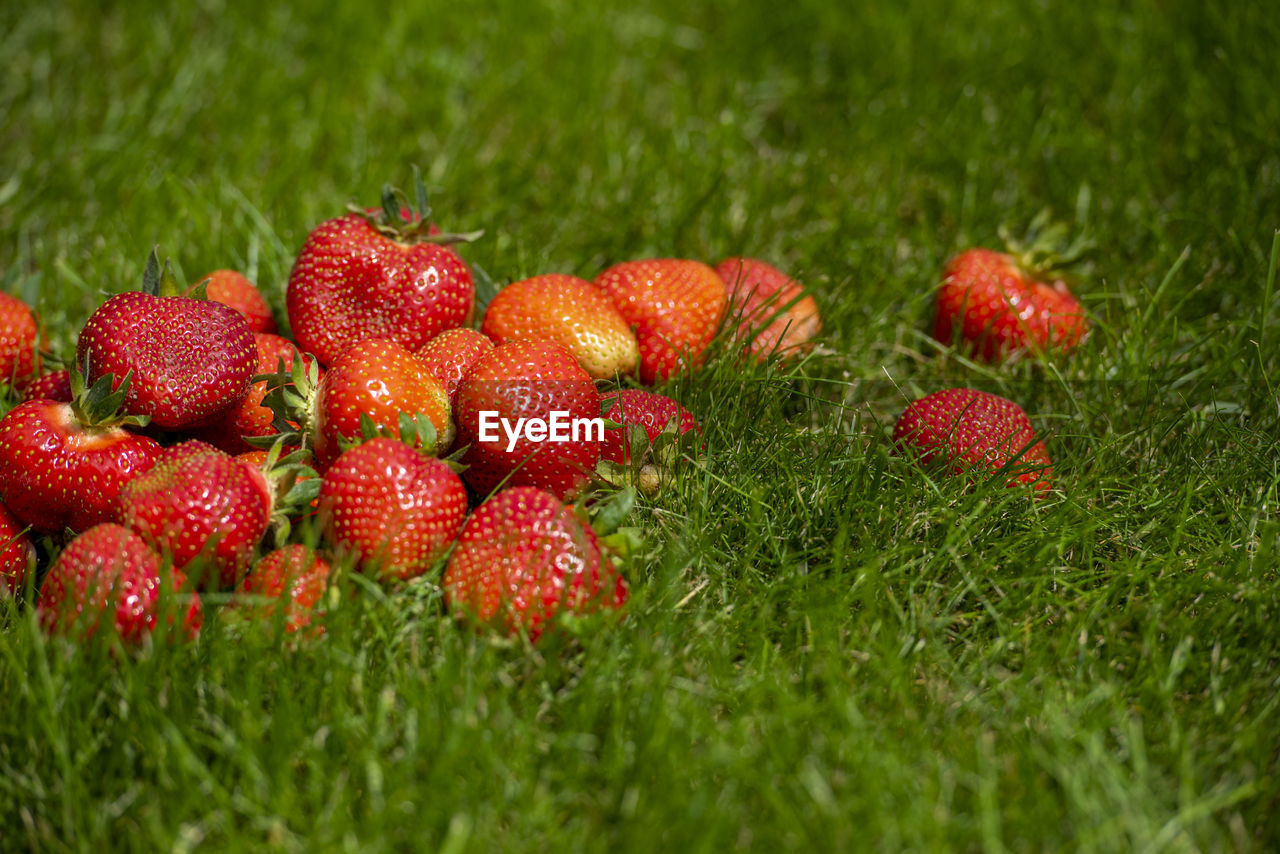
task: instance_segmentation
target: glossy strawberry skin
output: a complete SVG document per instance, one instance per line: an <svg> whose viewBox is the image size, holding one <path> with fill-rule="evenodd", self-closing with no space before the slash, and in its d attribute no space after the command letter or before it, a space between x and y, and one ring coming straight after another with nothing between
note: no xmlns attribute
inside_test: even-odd
<svg viewBox="0 0 1280 854"><path fill-rule="evenodd" d="M4 506L0 503L0 597L16 595L22 591L29 570L33 568L35 550L28 535L26 526Z"/></svg>
<svg viewBox="0 0 1280 854"><path fill-rule="evenodd" d="M153 426L166 430L183 430L211 423L245 397L256 361L256 348L247 323L237 310L217 302L130 292L113 296L93 313L80 334L77 350L77 365L89 364L86 387L109 373L116 377L116 387L129 371L133 372L123 409L129 414L151 416Z"/></svg>
<svg viewBox="0 0 1280 854"><path fill-rule="evenodd" d="M728 295L726 286L714 269L700 262L680 259L654 259L623 262L606 269L595 280L636 334L640 355L639 376L644 383L653 383L699 367L727 309Z"/></svg>
<svg viewBox="0 0 1280 854"><path fill-rule="evenodd" d="M429 371L443 386L449 398L451 410L456 406L456 394L458 386L467 369L484 354L494 349L494 343L484 334L468 327L459 327L440 333L415 353Z"/></svg>
<svg viewBox="0 0 1280 854"><path fill-rule="evenodd" d="M501 492L478 507L467 521L442 578L448 608L511 635L523 632L535 642L557 614L567 612L581 614L605 608L621 608L630 594L625 581L602 554L595 534L552 494L532 487L518 487Z"/></svg>
<svg viewBox="0 0 1280 854"><path fill-rule="evenodd" d="M363 570L386 578L407 579L426 573L456 538L466 516L467 500L465 488L457 474L444 461L428 456L394 439L376 438L343 452L325 474L319 497L319 514L327 541L336 548L355 553Z"/></svg>
<svg viewBox="0 0 1280 854"><path fill-rule="evenodd" d="M41 623L49 634L79 633L88 638L100 629L102 617L112 612L115 630L126 643L138 644L155 629L159 616L159 599L165 582L159 557L134 533L116 524L104 523L89 529L70 542L54 563L42 585L38 606ZM183 621L188 634L194 635L201 625L203 613L199 597L192 593ZM184 574L175 570L167 577L172 590L180 589L185 582Z"/></svg>
<svg viewBox="0 0 1280 854"><path fill-rule="evenodd" d="M268 391L266 380L252 383L243 399L215 422L197 431L196 436L228 454L236 455L251 450L251 446L244 440L248 437L262 437L277 434L273 424L273 412L262 403ZM268 333L254 333L253 337L257 354L254 375L278 372L280 362L283 358L286 372L291 369L295 359L301 355L293 343L282 337ZM306 364L311 361L303 357Z"/></svg>
<svg viewBox="0 0 1280 854"><path fill-rule="evenodd" d="M605 420L620 424L621 428L607 430L601 459L621 464L630 463L629 429L632 424L639 424L643 428L651 444L658 437L673 419L677 419L679 435L691 430L701 433L701 427L695 417L675 400L667 396L639 389L627 389L602 394L602 402L611 404L605 412Z"/></svg>
<svg viewBox="0 0 1280 854"><path fill-rule="evenodd" d="M1051 285L1036 280L1022 270L1013 256L985 249L973 249L958 254L947 264L938 293L934 337L945 344L954 343L986 361L997 361L1015 353L1038 351L1066 351L1078 344L1087 329L1082 307L1061 281Z"/></svg>
<svg viewBox="0 0 1280 854"><path fill-rule="evenodd" d="M23 400L46 400L66 403L70 403L73 397L71 386L69 369L62 369L48 373L43 374L31 381L26 387L23 393Z"/></svg>
<svg viewBox="0 0 1280 854"><path fill-rule="evenodd" d="M21 403L0 419L0 498L21 521L41 533L61 533L66 527L78 532L115 518L116 497L125 484L151 468L162 451L158 443L149 437L133 434L122 428L84 428L69 404L37 400Z"/></svg>
<svg viewBox="0 0 1280 854"><path fill-rule="evenodd" d="M331 572L331 566L313 550L303 545L293 544L270 552L256 563L237 588L237 593L257 599L252 607L264 619L270 620L281 605L285 610L285 627L287 632L295 632L308 627L327 588Z"/></svg>
<svg viewBox="0 0 1280 854"><path fill-rule="evenodd" d="M1013 475L1007 486L1031 484L1039 491L1049 489L1052 479L1050 460L1043 442L1039 441L1025 411L1014 402L999 396L967 388L952 388L933 393L910 404L894 426L893 441L901 451L915 454L924 466L941 465L955 473L992 473L1011 463Z"/></svg>
<svg viewBox="0 0 1280 854"><path fill-rule="evenodd" d="M599 461L602 442L597 434L579 430L578 440L565 442L535 441L523 435L509 451L507 437L501 427L486 439L481 432L482 412L496 413L492 418L508 420L513 429L519 418L551 419L554 412L564 412L567 419L599 417L599 398L592 379L565 349L551 342L521 342L498 346L475 362L462 380L457 395L458 444L469 446L462 462L468 466L462 477L472 489L484 496L500 486L536 486L567 500L580 490Z"/></svg>
<svg viewBox="0 0 1280 854"><path fill-rule="evenodd" d="M400 413L426 415L438 433L436 447L424 449L431 453L448 446L454 436L448 397L443 387L414 354L392 340L368 339L353 346L332 364L317 388L314 409L314 448L317 464L323 471L342 453L342 443L361 439L361 416L365 415L378 427L398 436Z"/></svg>
<svg viewBox="0 0 1280 854"><path fill-rule="evenodd" d="M322 365L329 366L354 344L370 338L390 339L415 352L442 331L465 324L474 305L474 284L470 271L454 249L431 243L402 244L380 233L365 217L355 213L322 222L309 236L293 267L285 298L292 331L302 350L316 355Z"/></svg>
<svg viewBox="0 0 1280 854"><path fill-rule="evenodd" d="M30 307L23 301L6 293L0 292L0 383L8 383L22 390L31 381L38 369L39 362L37 352L41 336L36 319Z"/></svg>
<svg viewBox="0 0 1280 854"><path fill-rule="evenodd" d="M639 349L635 334L604 292L591 282L570 275L548 274L512 283L498 293L486 309L481 331L497 344L525 341L551 341L565 347L594 379L608 379L634 373L639 359Z"/></svg>
<svg viewBox="0 0 1280 854"><path fill-rule="evenodd" d="M272 492L261 470L199 441L188 441L164 450L152 470L128 483L119 496L119 522L137 533L154 551L172 558L173 565L185 572L202 571L201 588L233 588L249 567L253 552L267 531L273 505Z"/></svg>
<svg viewBox="0 0 1280 854"><path fill-rule="evenodd" d="M773 355L784 357L799 355L811 348L821 329L821 319L817 303L812 296L804 294L802 286L777 268L761 260L744 257L731 257L720 262L715 269L729 290L729 317L738 319L737 338L748 344L748 351L761 360Z"/></svg>
<svg viewBox="0 0 1280 854"><path fill-rule="evenodd" d="M233 270L221 269L216 270L195 281L207 282L206 291L208 299L235 308L245 319L251 332L275 334L277 327L268 305L259 290L242 274Z"/></svg>

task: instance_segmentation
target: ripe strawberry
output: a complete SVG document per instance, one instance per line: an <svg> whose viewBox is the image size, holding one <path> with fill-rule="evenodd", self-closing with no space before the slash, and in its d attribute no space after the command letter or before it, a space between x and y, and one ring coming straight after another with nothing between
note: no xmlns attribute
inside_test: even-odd
<svg viewBox="0 0 1280 854"><path fill-rule="evenodd" d="M22 591L28 571L33 565L35 551L25 526L7 508L0 504L0 597L16 595Z"/></svg>
<svg viewBox="0 0 1280 854"><path fill-rule="evenodd" d="M1049 285L1036 279L1022 267L1013 255L985 249L970 249L957 255L947 264L937 296L937 313L933 337L945 343L955 343L977 356L992 362L1019 352L1067 351L1078 343L1087 329L1082 307L1060 280Z"/></svg>
<svg viewBox="0 0 1280 854"><path fill-rule="evenodd" d="M254 609L263 619L272 619L280 602L285 609L285 627L287 632L295 632L308 626L327 588L331 571L330 565L313 550L305 546L294 544L272 551L259 560L241 582L236 592L255 598Z"/></svg>
<svg viewBox="0 0 1280 854"><path fill-rule="evenodd" d="M274 507L272 489L261 470L194 439L166 449L149 472L129 482L119 495L119 520L161 554L172 558L174 567L186 571L206 568L196 560L207 562L208 573L200 580L202 588L232 588L249 567L253 551L266 533Z"/></svg>
<svg viewBox="0 0 1280 854"><path fill-rule="evenodd" d="M23 393L23 400L46 400L67 403L72 401L72 393L69 369L61 369L53 372L43 374L31 381L26 387Z"/></svg>
<svg viewBox="0 0 1280 854"><path fill-rule="evenodd" d="M0 292L0 383L8 383L22 390L38 370L39 361L37 352L43 337L31 308L21 300L6 293Z"/></svg>
<svg viewBox="0 0 1280 854"><path fill-rule="evenodd" d="M821 329L821 320L817 304L813 297L805 294L801 285L773 266L761 260L742 257L731 257L720 262L715 269L729 289L730 315L738 320L737 338L748 344L748 351L761 360L775 354L785 358L808 351Z"/></svg>
<svg viewBox="0 0 1280 854"><path fill-rule="evenodd" d="M923 465L942 465L955 473L985 474L1009 468L1009 487L1032 483L1037 491L1049 489L1052 477L1050 460L1043 442L1037 441L1035 432L1024 410L1012 401L999 396L967 388L952 388L933 393L910 404L898 420L893 431L893 440L900 450L917 454Z"/></svg>
<svg viewBox="0 0 1280 854"><path fill-rule="evenodd" d="M268 391L268 381L262 380L251 384L244 398L215 422L197 432L196 436L229 454L241 454L252 448L245 438L272 436L277 433L273 423L274 413L263 403ZM257 357L254 376L275 373L283 359L286 371L291 370L295 360L300 354L293 343L277 335L266 333L253 333ZM310 359L303 357L305 363L310 364Z"/></svg>
<svg viewBox="0 0 1280 854"><path fill-rule="evenodd" d="M353 346L333 363L315 391L312 416L316 461L321 470L327 468L343 450L343 444L360 440L362 436L362 418L372 422L373 427L397 434L402 415L426 417L434 429L434 444L430 435L414 439L426 453L433 453L450 445L453 435L448 397L443 387L413 353L393 341L381 339L367 339Z"/></svg>
<svg viewBox="0 0 1280 854"><path fill-rule="evenodd" d="M624 262L608 268L595 279L636 334L640 355L640 379L647 384L700 366L705 358L705 352L725 314L728 296L725 284L712 268L700 262L680 259L656 259Z"/></svg>
<svg viewBox="0 0 1280 854"><path fill-rule="evenodd" d="M602 408L607 407L604 416L606 421L621 424L619 428L606 429L601 462L598 471L603 480L619 484L632 482L649 496L657 493L682 443L691 453L702 428L693 415L670 397L640 389L626 389L601 394ZM681 438L692 432L692 441L681 443Z"/></svg>
<svg viewBox="0 0 1280 854"><path fill-rule="evenodd" d="M551 341L565 347L594 379L608 379L635 371L640 356L636 336L608 297L591 282L570 275L548 274L509 284L495 296L486 309L481 331L497 344L525 341Z"/></svg>
<svg viewBox="0 0 1280 854"><path fill-rule="evenodd" d="M417 355L429 371L443 386L449 398L451 410L455 407L457 388L467 369L480 357L494 348L493 342L486 335L467 327L459 327L442 332L417 351Z"/></svg>
<svg viewBox="0 0 1280 854"><path fill-rule="evenodd" d="M122 425L137 419L122 419L114 415L128 388L128 383L111 393L112 378L107 377L87 392L80 388L75 403L35 400L23 402L0 419L0 499L21 521L40 533L59 533L68 528L78 532L114 518L116 495L129 480L149 470L162 450L154 439L128 432Z"/></svg>
<svg viewBox="0 0 1280 854"><path fill-rule="evenodd" d="M591 378L562 346L549 342L522 342L500 345L476 361L467 372L458 388L456 414L459 444L468 446L462 461L469 467L462 474L469 487L484 495L499 487L523 485L543 488L566 500L581 488L600 459L601 431L570 429L566 441L554 441L548 432L540 441L521 430L521 419L540 421L550 429L555 412L563 423L571 426L574 419L593 419L599 417L599 398ZM481 419L486 412L485 421L492 429L484 429ZM519 433L513 440L505 430Z"/></svg>
<svg viewBox="0 0 1280 854"><path fill-rule="evenodd" d="M465 487L447 462L426 455L395 439L376 438L343 452L325 474L319 497L319 512L327 541L337 548L348 549L356 555L363 570L389 578L408 579L425 573L457 537L466 516L467 500Z"/></svg>
<svg viewBox="0 0 1280 854"><path fill-rule="evenodd" d="M218 302L159 294L178 290L167 268L163 277L153 252L144 280L144 292L129 292L112 296L92 314L79 335L76 357L77 365L87 365L86 381L92 383L111 373L119 380L132 371L132 382L125 399L125 413L150 416L154 425L164 430L182 430L207 424L238 403L246 394L256 359L256 349L246 320L235 310Z"/></svg>
<svg viewBox="0 0 1280 854"><path fill-rule="evenodd" d="M154 630L159 616L159 602L162 586L178 591L185 582L184 574L174 569L168 577L162 576L160 560L137 535L119 525L104 523L90 528L70 542L58 557L43 583L39 598L38 610L42 624L50 634L75 632L88 637L98 630L102 615L114 610L114 627L119 636L127 642L138 644ZM185 611L184 626L194 636L202 622L202 608L199 596L192 593Z"/></svg>
<svg viewBox="0 0 1280 854"><path fill-rule="evenodd" d="M445 243L459 238L433 233L426 216L408 215L397 199L384 194L384 209L376 214L352 213L324 222L309 235L292 269L286 295L286 306L293 332L302 349L313 354L328 367L353 345L369 338L390 339L414 352L444 330L463 325L471 315L475 293L471 272L458 254ZM425 190L419 190L419 206L425 205Z"/></svg>
<svg viewBox="0 0 1280 854"><path fill-rule="evenodd" d="M548 624L560 613L583 614L603 608L622 608L628 597L628 585L609 560L603 556L595 533L553 495L533 487L516 487L495 495L475 510L467 521L442 578L448 608L514 636L522 631L534 642L541 636Z"/></svg>
<svg viewBox="0 0 1280 854"><path fill-rule="evenodd" d="M269 307L259 291L245 276L235 270L219 269L195 281L206 283L207 299L235 308L244 317L252 333L276 333L277 327Z"/></svg>

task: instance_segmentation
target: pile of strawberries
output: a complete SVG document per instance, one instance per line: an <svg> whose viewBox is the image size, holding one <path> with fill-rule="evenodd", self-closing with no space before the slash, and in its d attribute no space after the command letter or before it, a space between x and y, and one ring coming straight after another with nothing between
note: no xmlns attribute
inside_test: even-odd
<svg viewBox="0 0 1280 854"><path fill-rule="evenodd" d="M0 293L0 370L22 399L0 421L0 589L33 594L42 624L52 633L92 634L107 620L125 641L142 642L168 613L193 635L203 623L202 592L230 592L231 607L255 619L277 615L291 631L311 626L337 570L349 567L392 585L443 568L442 585L450 612L504 634L537 639L562 615L620 608L628 596L616 534L635 488L657 492L677 461L697 457L702 439L699 421L672 398L638 387L699 370L718 334L736 343L744 358L786 360L809 351L822 326L817 305L796 281L762 261L734 257L715 266L684 259L630 260L605 269L593 281L552 273L512 283L493 295L476 329L477 295L472 271L453 245L469 236L442 234L430 220L419 183L416 210L388 189L380 209L356 210L323 223L310 234L292 269L285 302L293 340L279 336L269 306L242 274L221 269L186 290L153 253L140 291L113 295L94 311L80 332L73 364L48 370L39 326L29 307ZM1034 282L1008 256L977 250L953 259L940 290L936 336L990 360L1027 350L1067 349L1085 332L1082 312L1063 286ZM897 445L960 472L996 472L1042 491L1049 484L1049 459L1023 411L1011 402L968 389L950 389L909 405L893 433Z"/></svg>

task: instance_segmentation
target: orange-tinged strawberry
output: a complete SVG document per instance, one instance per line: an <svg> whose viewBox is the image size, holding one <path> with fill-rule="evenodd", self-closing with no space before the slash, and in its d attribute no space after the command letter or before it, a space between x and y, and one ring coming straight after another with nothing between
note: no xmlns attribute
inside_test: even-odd
<svg viewBox="0 0 1280 854"><path fill-rule="evenodd" d="M459 327L442 332L417 351L417 355L429 371L442 385L448 395L451 408L455 405L457 388L467 369L483 355L494 348L494 343L482 333L467 327Z"/></svg>
<svg viewBox="0 0 1280 854"><path fill-rule="evenodd" d="M606 269L595 280L636 334L640 355L639 376L644 383L652 383L699 367L705 359L705 352L725 314L728 300L727 287L714 269L698 261L679 259L652 259L623 262Z"/></svg>
<svg viewBox="0 0 1280 854"><path fill-rule="evenodd" d="M273 423L274 413L263 403L268 391L268 381L262 380L251 384L244 398L214 423L196 432L195 436L230 454L239 454L251 450L246 438L271 436L277 433ZM255 375L276 373L283 359L286 373L291 370L295 359L300 355L295 345L283 337L268 333L253 333L257 357ZM309 364L310 360L303 356L304 362Z"/></svg>
<svg viewBox="0 0 1280 854"><path fill-rule="evenodd" d="M593 283L574 276L558 274L547 274L512 283L498 292L486 309L481 331L497 344L525 341L550 341L561 345L573 355L584 369L595 379L608 379L633 373L639 360L639 348L635 335L609 298Z"/></svg>
<svg viewBox="0 0 1280 854"><path fill-rule="evenodd" d="M784 358L801 354L811 348L821 329L821 319L817 303L812 296L805 294L802 286L777 268L761 260L743 257L731 257L720 262L715 269L729 289L730 316L738 320L737 337L748 344L748 351L761 360L776 354Z"/></svg>
<svg viewBox="0 0 1280 854"><path fill-rule="evenodd" d="M331 566L312 549L303 545L291 544L270 552L256 563L237 588L237 593L253 599L252 609L264 620L271 620L279 607L283 606L286 632L296 632L310 625L328 585L331 572Z"/></svg>
<svg viewBox="0 0 1280 854"><path fill-rule="evenodd" d="M251 331L255 333L276 333L277 327L269 307L259 290L242 274L234 270L219 269L195 281L206 283L207 298L236 309L245 319Z"/></svg>

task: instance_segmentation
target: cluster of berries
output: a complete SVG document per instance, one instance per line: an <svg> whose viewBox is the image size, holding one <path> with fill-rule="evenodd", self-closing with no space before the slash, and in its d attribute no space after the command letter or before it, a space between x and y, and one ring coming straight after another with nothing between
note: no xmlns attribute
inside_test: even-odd
<svg viewBox="0 0 1280 854"><path fill-rule="evenodd" d="M822 326L818 306L796 281L764 262L735 256L714 266L679 258L616 263L591 281L557 273L514 282L493 295L477 328L474 273L452 245L469 236L443 234L431 223L420 185L417 210L389 190L380 209L358 210L323 223L308 236L290 275L285 303L293 341L279 335L269 308L252 283L235 271L216 271L188 290L152 254L140 292L117 294L96 308L79 334L74 365L43 372L40 331L29 307L1 293L0 368L25 399L0 419L0 581L12 592L34 585L32 534L58 544L36 600L42 623L52 632L93 632L108 618L121 638L139 642L156 627L164 597L171 595L191 634L202 625L201 591L233 591L232 606L267 616L279 612L289 631L310 626L338 564L386 581L414 579L443 563L442 588L450 610L501 632L537 639L559 615L620 607L629 595L611 532L624 516L631 487L656 492L676 462L698 456L702 427L676 400L643 388L619 388L626 377L647 385L700 368L715 337L727 328L746 358L786 360L809 351ZM1007 267L1009 257L968 252L953 261L940 292L936 334L992 359L1017 349L1071 346L1084 328L1063 287L1040 286ZM963 470L1002 470L1017 461L1011 483L1048 484L1048 459L1023 411L1009 401L954 388L911 404L894 431L895 443ZM557 418L574 426L556 439Z"/></svg>

